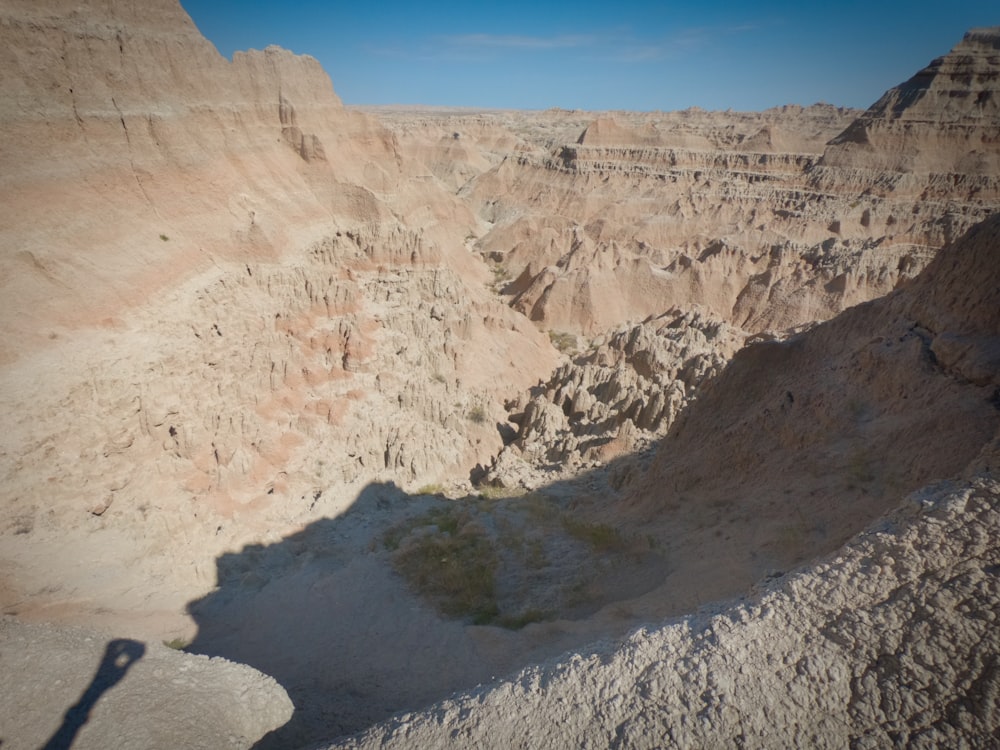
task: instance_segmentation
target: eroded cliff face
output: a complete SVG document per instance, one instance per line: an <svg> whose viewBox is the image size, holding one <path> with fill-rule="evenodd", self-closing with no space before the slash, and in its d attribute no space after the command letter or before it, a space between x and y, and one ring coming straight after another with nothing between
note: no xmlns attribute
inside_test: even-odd
<svg viewBox="0 0 1000 750"><path fill-rule="evenodd" d="M751 344L740 351L675 424L642 471L624 472L620 500L607 512L624 528L659 539L669 565L655 592L628 602L638 608L654 599L682 617L637 629L613 645L604 643L447 699L424 711L404 714L328 746L346 748L429 746L455 741L480 747L547 746L691 747L732 744L759 749L775 746L990 745L1000 726L996 600L1000 593L1000 488L995 478L1000 459L1000 218L993 218L943 250L915 281L885 298L859 305L788 341Z"/></svg>
<svg viewBox="0 0 1000 750"><path fill-rule="evenodd" d="M493 267L496 288L511 305L559 340L578 339L582 349L597 345L615 328L649 324L670 309L711 316L745 337L780 338L889 291L913 278L942 246L1000 208L1000 186L990 165L998 158L996 96L998 76L995 29L971 31L956 48L862 113L821 105L779 108L760 113L606 113L595 116L557 110L525 116L517 125L508 113L380 112L382 118L409 139L429 170L463 183L460 190L484 222L474 246ZM621 450L640 449L669 426L671 410L654 409L669 418L648 420L651 394L618 399L618 390L603 388L596 401L613 417L599 424L542 408L538 393L508 404L516 439L489 468L489 478L498 484L536 486L562 469L592 463L593 449L611 441ZM556 380L583 382L592 363L569 351L571 362ZM497 163L497 135L504 127L517 137L515 149ZM451 173L439 169L458 142L481 160L457 158ZM706 355L727 359L735 349L702 343ZM620 379L632 368L626 360L596 380ZM531 432L535 448L527 454L522 450ZM577 438L567 444L568 419ZM625 414L643 415L641 425ZM548 391L561 391L552 379Z"/></svg>
<svg viewBox="0 0 1000 750"><path fill-rule="evenodd" d="M690 656L691 672L617 651L592 669L558 668L551 682L639 745L705 697L706 666L723 676L731 664L796 660L796 676L813 675L809 644L857 609L891 625L895 645L925 636L910 610L945 601L945 582L966 571L962 602L993 602L996 457L998 230L995 219L950 244L1000 205L997 177L997 30L981 30L863 114L821 105L756 113L365 113L343 108L317 61L274 48L221 58L174 1L14 2L0 10L0 192L0 409L8 415L1 440L0 605L23 616L104 624L152 638L184 633L199 616L199 648L282 669L310 708L286 737L323 737L331 702L342 696L346 731L629 626L685 613L834 550L921 485L966 471L963 509L951 489L932 492L937 509L900 520L897 535L802 576L733 617L788 634L759 649L752 628L734 635L732 659L688 637L693 620L665 629L659 642ZM505 609L529 627L515 632L446 619L406 587L391 562L446 529L443 489L468 501L452 529L484 545L490 538L521 567L496 584ZM836 714L852 727L830 737L880 738L879 709L906 731L951 731L936 719L962 708L934 706L935 715L885 707L895 667L915 668L897 651L850 656L871 633L865 614L839 629L828 684L852 697L834 714L811 687L788 717L789 744L807 740L793 729ZM973 701L995 682L995 646L979 627L983 605L953 619L943 603L935 621L962 634L945 658L962 661L978 643L987 655L971 673L948 672L941 684ZM388 730L391 741L438 741L443 727L503 745L518 738L489 712L459 720L444 710ZM759 732L759 720L728 721L743 705L708 701L721 719L676 734L679 745ZM669 712L621 711L620 679L681 698ZM325 622L299 622L322 592L331 620L346 601L391 635L339 618L336 639ZM542 489L504 504L471 495L470 474L510 490ZM916 576L879 577L867 570L872 554L904 559ZM996 730L992 702L962 725L968 739ZM603 744L601 729L584 721L551 738ZM553 727L562 715L531 682L528 703ZM846 594L833 605L809 594L816 581ZM520 689L505 683L475 699L484 707ZM884 585L906 593L884 607L868 595ZM612 541L619 558L594 553L594 533ZM394 638L375 669L361 657ZM401 662L437 674L403 680ZM918 541L943 529L943 542L929 553ZM308 659L288 630L317 645ZM274 630L244 631L250 613ZM421 639L448 632L435 649L419 649ZM389 549L393 529L406 537L404 551ZM684 675L663 689L662 671Z"/></svg>
<svg viewBox="0 0 1000 750"><path fill-rule="evenodd" d="M639 115L612 113L593 119L574 141L511 156L467 186L474 207L492 225L476 247L505 270L512 305L546 328L593 336L623 322L661 313L668 306L696 303L752 334L767 330L781 330L832 316L846 307L887 292L919 271L939 248L1000 207L1000 186L996 179L996 32L972 31L955 49L861 114L821 105L803 109L789 107L758 114L692 112Z"/></svg>
<svg viewBox="0 0 1000 750"><path fill-rule="evenodd" d="M367 115L345 111L318 62L274 47L222 59L173 0L137 9L132 3L16 3L5 6L2 16L4 87L0 227L3 340L2 402L8 418L1 448L6 504L3 543L10 568L11 602L48 585L52 601L81 600L98 610L117 597L61 555L49 573L29 562L71 535L81 554L164 582L163 591L210 586L215 552L346 508L364 484L377 480L413 485L467 477L470 466L489 460L503 444L492 422L504 416L501 405L550 370L558 355L544 336L490 293L486 266L463 243L478 221L439 181L420 182L420 165L401 152L392 134ZM111 608L134 612L137 602L122 601Z"/></svg>

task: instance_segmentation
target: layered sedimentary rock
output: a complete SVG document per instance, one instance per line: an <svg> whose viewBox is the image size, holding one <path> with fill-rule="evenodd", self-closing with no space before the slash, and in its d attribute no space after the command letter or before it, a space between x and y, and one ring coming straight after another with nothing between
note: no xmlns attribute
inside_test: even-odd
<svg viewBox="0 0 1000 750"><path fill-rule="evenodd" d="M919 271L940 247L1000 207L1000 186L997 182L996 30L973 31L951 52L862 114L820 105L748 114L694 112L640 115L612 113L594 119L572 143L512 156L466 188L481 217L493 224L476 247L506 270L511 304L545 327L592 335L629 320L635 322L675 305L699 304L750 333L788 328L828 317L853 304L883 294Z"/></svg>
<svg viewBox="0 0 1000 750"><path fill-rule="evenodd" d="M779 108L760 113L604 113L588 121L571 112L534 113L518 126L519 149L491 169L469 178L461 190L488 225L473 245L493 265L497 289L518 310L555 335L597 340L610 329L656 318L673 306L686 311L696 306L748 335L782 336L893 289L919 272L940 247L1000 207L1000 185L991 166L1000 153L998 142L996 29L971 31L956 48L862 113L821 105ZM543 418L549 429L536 432L533 470L511 456L518 448L506 448L492 477L502 483L536 483L557 464L587 463L586 451L607 434L598 429L584 448L568 450L558 415L537 403L529 416ZM470 115L389 111L381 114L402 133L440 131L438 143L448 143L448 123L455 123L452 140L471 124ZM512 123L502 112L478 116L470 138L492 162L497 157L488 141L478 142L475 134ZM632 401L604 402L620 425ZM619 442L637 446L657 432L643 429ZM518 419L523 402L510 412ZM547 446L537 437L550 434Z"/></svg>
<svg viewBox="0 0 1000 750"><path fill-rule="evenodd" d="M0 396L7 419L1 448L6 512L1 545L12 590L4 605L22 612L44 602L79 601L84 608L140 610L103 589L107 580L76 569L47 571L29 561L71 535L79 556L165 582L158 590L211 585L212 552L346 507L363 484L376 480L416 484L462 477L503 447L492 421L505 415L500 405L550 370L557 356L546 337L496 299L486 285L491 274L463 243L479 222L439 181L421 182L419 163L401 155L393 135L368 116L345 110L317 61L274 48L221 58L173 0L137 8L128 3L13 3L1 10L3 80L0 227L3 340ZM128 585L139 600L158 594Z"/></svg>
<svg viewBox="0 0 1000 750"><path fill-rule="evenodd" d="M1000 116L1000 102L997 98L997 61L998 37L996 28L972 29L949 54L936 59L906 82L889 90L849 127L830 142L821 162L824 166L860 169L873 173L912 173L928 175L961 175L994 178L980 183L989 191L996 191L995 179L1000 169L1000 157L997 152L995 123Z"/></svg>

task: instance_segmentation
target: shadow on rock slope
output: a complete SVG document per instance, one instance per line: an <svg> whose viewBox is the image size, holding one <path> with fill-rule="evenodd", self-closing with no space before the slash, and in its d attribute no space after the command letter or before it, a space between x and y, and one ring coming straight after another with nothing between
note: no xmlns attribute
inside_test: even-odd
<svg viewBox="0 0 1000 750"><path fill-rule="evenodd" d="M603 638L620 638L636 625L694 611L705 604L745 593L752 584L832 551L889 510L903 495L931 481L961 474L996 434L1000 292L999 217L979 226L941 254L913 284L884 299L860 306L786 343L751 346L739 354L715 384L681 416L677 427L651 455L626 457L573 481L557 483L524 497L444 499L431 494L410 496L390 484L370 484L343 517L318 521L273 546L250 546L218 559L218 590L189 606L200 630L189 650L248 663L282 682L298 708L294 719L260 746L288 746L349 733L401 711L413 709ZM427 557L403 555L408 550L449 550L429 560L443 576L455 548L433 546L448 537L497 541L463 564L469 577L484 557L496 571L493 609L443 609L441 591L422 584L413 567L428 564ZM515 548L524 551L520 570L505 565ZM537 538L539 562L532 575L531 548Z"/></svg>

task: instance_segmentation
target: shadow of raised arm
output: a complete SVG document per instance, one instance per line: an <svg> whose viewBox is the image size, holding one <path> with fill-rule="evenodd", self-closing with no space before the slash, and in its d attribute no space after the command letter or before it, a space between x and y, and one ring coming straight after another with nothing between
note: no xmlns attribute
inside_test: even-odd
<svg viewBox="0 0 1000 750"><path fill-rule="evenodd" d="M107 644L105 654L91 683L81 696L78 702L67 710L61 726L42 748L42 750L69 750L78 732L89 719L91 711L103 694L123 679L129 668L144 655L146 648L142 642L125 639L114 639Z"/></svg>

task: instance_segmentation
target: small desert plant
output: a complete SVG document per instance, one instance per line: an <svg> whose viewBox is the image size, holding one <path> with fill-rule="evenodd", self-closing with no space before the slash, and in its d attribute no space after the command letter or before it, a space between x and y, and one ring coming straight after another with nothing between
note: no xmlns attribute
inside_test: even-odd
<svg viewBox="0 0 1000 750"><path fill-rule="evenodd" d="M184 650L191 643L186 639L178 637L173 639L163 641L163 645L174 650Z"/></svg>
<svg viewBox="0 0 1000 750"><path fill-rule="evenodd" d="M571 354L577 352L577 338L574 334L562 332L549 331L549 337L552 344L559 351L564 354Z"/></svg>
<svg viewBox="0 0 1000 750"><path fill-rule="evenodd" d="M169 240L169 238L168 236L164 234L160 234L159 237L161 240L165 242Z"/></svg>
<svg viewBox="0 0 1000 750"><path fill-rule="evenodd" d="M552 619L553 613L533 608L515 616L507 615L496 618L496 624L504 628L511 630L519 630L532 623L541 622Z"/></svg>
<svg viewBox="0 0 1000 750"><path fill-rule="evenodd" d="M489 624L499 615L495 589L495 570L498 562L493 543L477 525L472 523L467 513L451 509L440 509L413 520L410 531L415 532L422 526L420 533L413 533L411 539L404 539L408 534L394 540L397 548L392 559L393 566L409 583L416 592L431 599L442 613L449 616L468 618L475 624ZM433 531L428 526L437 527Z"/></svg>
<svg viewBox="0 0 1000 750"><path fill-rule="evenodd" d="M525 494L526 491L522 488L508 488L491 485L483 485L476 488L481 497L488 500L498 500L519 497Z"/></svg>
<svg viewBox="0 0 1000 750"><path fill-rule="evenodd" d="M476 405L470 409L467 415L469 420L477 424L482 424L486 422L487 416L485 409L480 405Z"/></svg>
<svg viewBox="0 0 1000 750"><path fill-rule="evenodd" d="M439 483L432 483L430 484L424 485L417 489L413 494L418 495L444 495L444 486Z"/></svg>
<svg viewBox="0 0 1000 750"><path fill-rule="evenodd" d="M588 544L597 552L603 553L608 552L622 552L626 546L626 540L619 531L610 525L599 523L592 523L569 517L564 517L562 521L563 528L571 537Z"/></svg>

